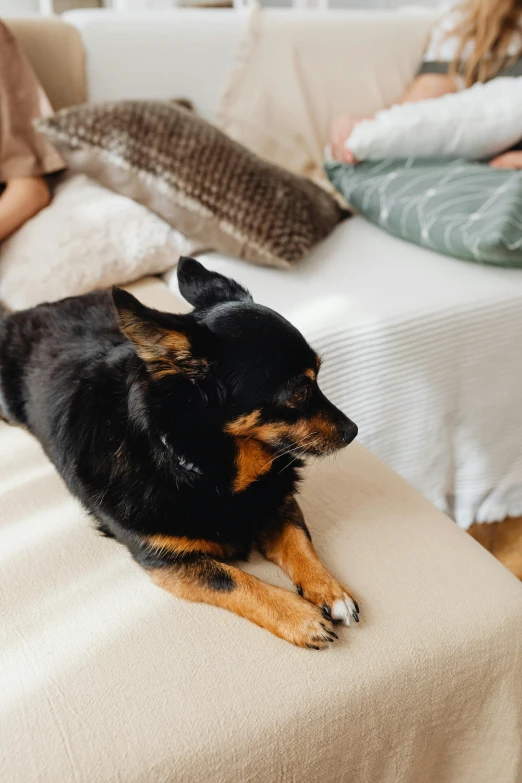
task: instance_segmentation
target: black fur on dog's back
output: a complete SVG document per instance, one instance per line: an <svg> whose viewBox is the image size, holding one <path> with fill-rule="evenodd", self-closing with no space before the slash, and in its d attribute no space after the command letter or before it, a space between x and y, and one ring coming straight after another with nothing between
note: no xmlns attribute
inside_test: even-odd
<svg viewBox="0 0 522 783"><path fill-rule="evenodd" d="M320 453L346 445L355 435L356 427L322 395L316 383L319 360L296 329L277 314L252 302L250 295L235 282L207 271L193 260L180 262L180 290L196 308L190 315L176 315L150 310L124 291L96 292L6 316L0 324L0 392L5 416L11 423L26 426L40 441L70 489L95 518L101 531L128 546L135 559L147 568L180 561L190 562L210 550L219 558L244 557L295 492L304 453ZM183 542L178 551L161 544L165 535ZM226 589L225 576L213 572L219 589Z"/></svg>

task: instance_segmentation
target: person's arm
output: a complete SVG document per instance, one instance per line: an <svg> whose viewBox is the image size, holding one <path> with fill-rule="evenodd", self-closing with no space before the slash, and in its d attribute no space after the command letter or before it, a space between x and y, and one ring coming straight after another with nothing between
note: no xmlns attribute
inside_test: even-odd
<svg viewBox="0 0 522 783"><path fill-rule="evenodd" d="M447 74L431 73L424 73L417 76L396 104L401 104L409 102L416 102L439 97L457 90L455 82L452 77ZM374 118L370 116L343 115L333 123L331 138L331 149L334 159L343 162L354 164L356 160L350 150L345 148L345 142L350 136L355 126L361 121Z"/></svg>
<svg viewBox="0 0 522 783"><path fill-rule="evenodd" d="M43 177L22 177L8 180L5 189L0 197L0 240L4 239L11 234L28 220L49 204L50 200L49 188Z"/></svg>
<svg viewBox="0 0 522 783"><path fill-rule="evenodd" d="M396 103L401 104L411 102L418 102L424 100L438 98L450 93L457 91L457 86L453 78L449 74L433 73L422 73L416 77L410 86Z"/></svg>

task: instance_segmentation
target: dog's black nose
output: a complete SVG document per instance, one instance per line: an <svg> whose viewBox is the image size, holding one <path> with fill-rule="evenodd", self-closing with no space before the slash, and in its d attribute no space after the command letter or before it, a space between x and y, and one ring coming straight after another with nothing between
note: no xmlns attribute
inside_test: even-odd
<svg viewBox="0 0 522 783"><path fill-rule="evenodd" d="M344 443L348 444L352 442L356 437L358 433L358 428L356 424L350 420L346 419L342 426L341 431L341 437Z"/></svg>

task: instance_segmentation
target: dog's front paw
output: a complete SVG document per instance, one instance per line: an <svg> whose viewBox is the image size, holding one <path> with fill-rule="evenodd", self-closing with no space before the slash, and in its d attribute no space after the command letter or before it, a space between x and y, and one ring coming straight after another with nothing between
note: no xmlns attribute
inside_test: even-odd
<svg viewBox="0 0 522 783"><path fill-rule="evenodd" d="M359 607L356 601L350 595L345 592L339 598L335 598L332 603L327 603L323 605L323 611L326 617L330 617L335 621L341 622L346 625L350 625L352 621L358 624L359 620Z"/></svg>
<svg viewBox="0 0 522 783"><path fill-rule="evenodd" d="M301 598L290 595L288 601L278 607L276 625L269 629L277 635L295 645L313 649L324 649L337 638L332 626L332 618L328 619L319 608Z"/></svg>
<svg viewBox="0 0 522 783"><path fill-rule="evenodd" d="M307 584L297 584L298 593L315 605L321 608L324 617L334 622L341 622L346 626L359 622L359 607L356 601L350 594L347 589L337 582L333 578Z"/></svg>

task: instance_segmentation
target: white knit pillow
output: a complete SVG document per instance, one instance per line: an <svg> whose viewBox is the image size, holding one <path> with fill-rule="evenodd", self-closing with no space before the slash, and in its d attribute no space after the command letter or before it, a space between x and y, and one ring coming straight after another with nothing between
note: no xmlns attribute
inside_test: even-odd
<svg viewBox="0 0 522 783"><path fill-rule="evenodd" d="M491 157L511 147L522 138L522 77L494 79L485 84L479 83L468 89L433 99L393 106L389 109L378 112L373 120L366 120L355 126L345 145L358 160L378 160L391 157L403 158L414 157L461 157L480 160Z"/></svg>
<svg viewBox="0 0 522 783"><path fill-rule="evenodd" d="M126 197L114 193L97 184L84 175L75 175L58 186L51 204L28 222L0 246L0 300L12 309L23 309L45 301L54 301L68 296L81 294L93 289L128 283L145 275L160 273L175 265L183 248L184 237L150 211Z"/></svg>

